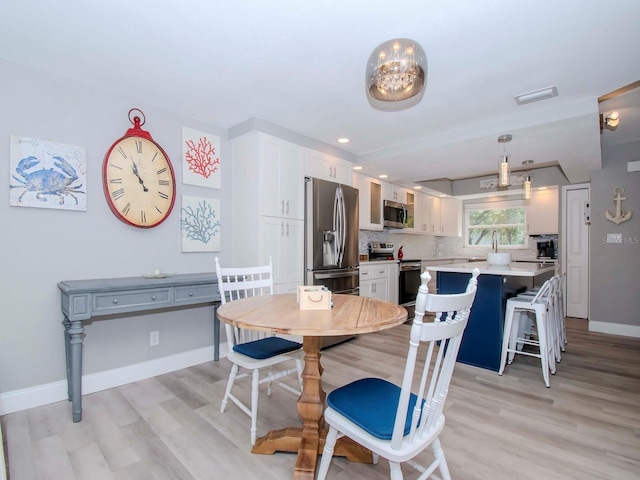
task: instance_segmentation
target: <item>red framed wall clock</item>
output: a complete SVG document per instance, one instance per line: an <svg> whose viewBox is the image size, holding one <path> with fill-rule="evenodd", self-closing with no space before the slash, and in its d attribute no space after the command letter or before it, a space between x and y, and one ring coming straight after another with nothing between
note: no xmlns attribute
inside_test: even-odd
<svg viewBox="0 0 640 480"><path fill-rule="evenodd" d="M170 159L162 147L154 141L150 133L141 128L146 120L143 112L136 108L129 110L128 117L133 127L127 130L124 136L113 143L105 155L103 165L103 187L107 203L116 217L124 223L141 228L150 228L159 225L169 216L175 203L176 191L175 175ZM131 115L137 111L142 117L135 115Z"/></svg>

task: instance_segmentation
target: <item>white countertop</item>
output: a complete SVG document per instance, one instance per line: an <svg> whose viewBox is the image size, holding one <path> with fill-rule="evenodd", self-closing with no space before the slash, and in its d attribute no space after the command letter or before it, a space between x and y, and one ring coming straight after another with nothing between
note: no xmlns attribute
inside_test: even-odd
<svg viewBox="0 0 640 480"><path fill-rule="evenodd" d="M533 277L543 273L552 272L555 270L555 265L551 264L530 263L522 262L513 262L508 266L496 266L490 265L486 262L472 262L466 263L426 266L427 270L434 271L461 273L470 273L474 268L478 268L481 274Z"/></svg>

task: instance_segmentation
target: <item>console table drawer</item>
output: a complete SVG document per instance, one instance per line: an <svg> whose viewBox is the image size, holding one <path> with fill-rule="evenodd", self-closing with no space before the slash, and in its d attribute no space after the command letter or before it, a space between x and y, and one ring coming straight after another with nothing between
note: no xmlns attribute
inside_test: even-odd
<svg viewBox="0 0 640 480"><path fill-rule="evenodd" d="M94 298L95 312L116 312L120 310L133 311L139 309L146 309L150 307L159 308L164 305L168 306L171 305L171 288L165 288L161 289L153 289L138 291L128 291L114 292L102 294L96 294Z"/></svg>
<svg viewBox="0 0 640 480"><path fill-rule="evenodd" d="M198 285L196 286L192 286L176 287L175 292L175 300L177 304L183 303L182 304L194 302L200 303L203 300L213 301L212 298L219 300L219 293L217 285Z"/></svg>

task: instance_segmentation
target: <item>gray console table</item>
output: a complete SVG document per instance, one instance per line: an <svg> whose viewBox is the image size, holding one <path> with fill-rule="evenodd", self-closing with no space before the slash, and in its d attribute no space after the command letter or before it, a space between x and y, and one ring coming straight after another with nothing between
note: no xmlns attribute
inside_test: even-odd
<svg viewBox="0 0 640 480"><path fill-rule="evenodd" d="M155 310L164 308L212 304L219 304L220 298L215 273L201 273L199 274L183 274L162 278L151 278L135 277L66 281L58 283L61 294L61 307L63 315L68 391L68 397L72 404L73 423L82 420L82 365L83 323L98 316ZM216 314L214 312L214 360L219 360L220 325Z"/></svg>

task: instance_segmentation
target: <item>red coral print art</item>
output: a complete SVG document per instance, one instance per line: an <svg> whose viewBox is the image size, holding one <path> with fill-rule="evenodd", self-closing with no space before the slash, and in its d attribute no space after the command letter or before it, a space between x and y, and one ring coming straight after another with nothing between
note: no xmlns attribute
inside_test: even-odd
<svg viewBox="0 0 640 480"><path fill-rule="evenodd" d="M216 152L211 142L205 137L201 137L196 145L192 139L186 141L186 146L185 161L187 162L189 170L208 179L211 174L218 170L220 163L220 159L215 156Z"/></svg>
<svg viewBox="0 0 640 480"><path fill-rule="evenodd" d="M182 128L183 141L183 183L201 186L211 188L221 188L221 179L220 138L214 135L186 127Z"/></svg>

